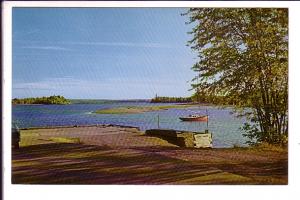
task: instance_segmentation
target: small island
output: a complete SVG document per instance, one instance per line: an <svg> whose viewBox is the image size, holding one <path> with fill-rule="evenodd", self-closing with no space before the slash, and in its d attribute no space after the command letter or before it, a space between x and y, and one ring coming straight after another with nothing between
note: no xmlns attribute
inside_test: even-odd
<svg viewBox="0 0 300 200"><path fill-rule="evenodd" d="M103 109L94 111L95 114L136 114L140 113L156 111L162 110L173 109L171 108L181 109L194 106L193 104L189 105L175 104L177 105L173 105L155 106L143 106L145 107L140 106L136 106L120 107L108 109Z"/></svg>
<svg viewBox="0 0 300 200"><path fill-rule="evenodd" d="M57 104L61 105L70 104L71 102L69 100L62 96L58 95L57 96L53 95L54 96L44 97L26 98L21 99L15 98L12 100L12 104Z"/></svg>

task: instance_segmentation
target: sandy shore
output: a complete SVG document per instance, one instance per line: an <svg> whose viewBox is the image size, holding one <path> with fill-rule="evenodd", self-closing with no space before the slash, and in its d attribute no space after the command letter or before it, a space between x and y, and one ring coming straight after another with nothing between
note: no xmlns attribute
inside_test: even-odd
<svg viewBox="0 0 300 200"><path fill-rule="evenodd" d="M253 149L247 148L221 149L204 149L182 148L176 146L158 138L146 136L136 128L108 126L95 126L91 127L77 127L21 130L21 149L13 149L12 162L12 183L21 184L25 183L32 184L288 184L288 156L286 150Z"/></svg>

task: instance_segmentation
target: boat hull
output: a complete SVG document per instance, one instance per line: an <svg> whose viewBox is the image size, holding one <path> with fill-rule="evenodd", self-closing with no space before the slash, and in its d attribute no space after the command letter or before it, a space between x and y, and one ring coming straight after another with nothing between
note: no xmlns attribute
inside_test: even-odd
<svg viewBox="0 0 300 200"><path fill-rule="evenodd" d="M206 121L204 122L208 121L208 116L202 116L198 117L180 117L179 116L180 120L185 121L191 121L189 122L198 121Z"/></svg>

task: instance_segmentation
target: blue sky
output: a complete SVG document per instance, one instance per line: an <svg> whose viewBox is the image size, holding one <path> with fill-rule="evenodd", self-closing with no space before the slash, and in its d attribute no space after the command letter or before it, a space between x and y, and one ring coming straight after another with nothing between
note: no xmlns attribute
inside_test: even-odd
<svg viewBox="0 0 300 200"><path fill-rule="evenodd" d="M187 96L191 94L189 81L196 75L191 69L196 57L194 53L186 45L191 36L186 33L192 29L191 25L186 25L187 17L181 15L187 9L179 8L13 8L13 96L18 98L55 95L62 95L68 98L99 99L135 99L152 98L157 94L161 96Z"/></svg>

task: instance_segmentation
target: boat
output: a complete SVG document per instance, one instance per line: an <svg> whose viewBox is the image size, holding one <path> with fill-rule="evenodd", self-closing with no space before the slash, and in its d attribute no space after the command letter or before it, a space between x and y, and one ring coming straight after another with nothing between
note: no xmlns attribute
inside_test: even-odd
<svg viewBox="0 0 300 200"><path fill-rule="evenodd" d="M207 122L207 130L208 128L208 112L206 108L206 115L192 114L191 114L186 117L179 117L179 119L183 121L194 122ZM199 111L200 109L200 99L199 101L200 92L199 87L197 87L195 92L196 92L197 101L199 106ZM197 77L197 82L199 86L199 84L198 79Z"/></svg>
<svg viewBox="0 0 300 200"><path fill-rule="evenodd" d="M179 117L180 120L185 121L204 121L204 122L208 121L208 116L206 115L190 115L186 117Z"/></svg>

